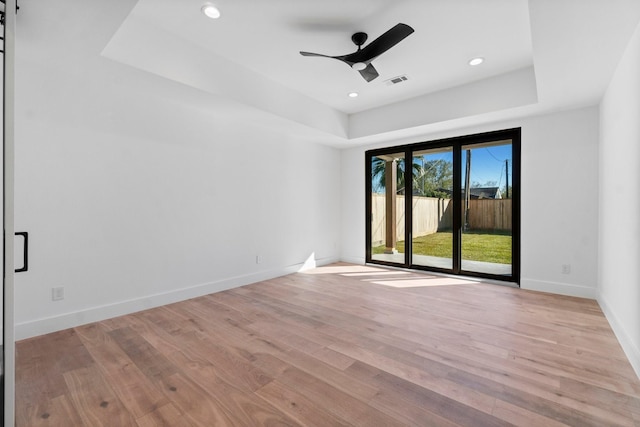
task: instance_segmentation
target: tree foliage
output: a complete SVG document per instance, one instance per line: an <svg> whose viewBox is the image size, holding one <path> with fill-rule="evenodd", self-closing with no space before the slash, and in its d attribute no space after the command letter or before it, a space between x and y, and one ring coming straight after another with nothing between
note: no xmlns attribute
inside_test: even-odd
<svg viewBox="0 0 640 427"><path fill-rule="evenodd" d="M470 186L472 188L480 188L497 187L498 184L497 181L488 180L487 182L481 183L477 181L473 181Z"/></svg>
<svg viewBox="0 0 640 427"><path fill-rule="evenodd" d="M387 162L384 160L377 157L372 157L372 183L374 192L381 193L385 191L386 183L386 176ZM396 168L397 178L396 187L398 192L402 192L404 190L406 181L405 180L406 175L405 171L406 167L406 163L404 158L398 158L396 161ZM415 179L420 173L421 168L420 164L416 163L414 158L414 161L411 166L412 173L412 177L414 180L414 188L415 186Z"/></svg>
<svg viewBox="0 0 640 427"><path fill-rule="evenodd" d="M453 185L453 167L452 162L442 159L435 159L424 162L424 167L418 180L417 194L427 197L450 198Z"/></svg>
<svg viewBox="0 0 640 427"><path fill-rule="evenodd" d="M449 198L453 180L453 169L452 162L441 159L430 160L423 162L420 157L414 157L411 166L411 176L412 180L413 194L428 197ZM377 193L381 193L385 191L387 161L373 156L372 163L372 181L373 191ZM403 192L406 181L406 163L404 158L400 158L396 160L397 174L397 188L398 192Z"/></svg>

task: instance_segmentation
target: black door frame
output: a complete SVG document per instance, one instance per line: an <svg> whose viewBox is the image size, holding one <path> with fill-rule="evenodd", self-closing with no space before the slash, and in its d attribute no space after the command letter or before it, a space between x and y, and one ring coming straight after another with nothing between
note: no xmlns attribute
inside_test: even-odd
<svg viewBox="0 0 640 427"><path fill-rule="evenodd" d="M483 278L514 283L519 286L520 280L520 272L521 218L520 214L521 196L520 174L521 158L521 127L502 130L395 146L369 150L365 151L365 176L366 262L376 264L420 270L432 271L450 274ZM412 264L412 248L410 243L405 244L404 263L400 264L386 261L372 259L371 243L372 221L372 158L378 156L403 153L405 158L405 170L411 167L413 152L438 148L453 147L453 181L454 185L453 232L453 269L445 269ZM462 173L461 156L462 146L466 146L502 140L510 140L512 145L512 174L511 178L512 196L512 274L507 276L461 270L462 213L461 204ZM405 242L412 242L413 214L412 210L413 202L413 180L405 178Z"/></svg>

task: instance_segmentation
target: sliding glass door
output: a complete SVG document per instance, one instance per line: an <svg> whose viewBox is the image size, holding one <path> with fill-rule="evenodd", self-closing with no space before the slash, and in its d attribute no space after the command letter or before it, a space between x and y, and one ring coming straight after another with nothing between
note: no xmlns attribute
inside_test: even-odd
<svg viewBox="0 0 640 427"><path fill-rule="evenodd" d="M399 264L404 264L404 234L405 172L406 167L405 157L403 152L374 155L370 160L370 167L369 182L371 189L370 199L371 205L371 218L370 249L372 259L388 263Z"/></svg>
<svg viewBox="0 0 640 427"><path fill-rule="evenodd" d="M415 176L412 203L412 255L411 264L451 270L453 266L453 205L452 201L453 187L453 151L451 147L444 147L432 149L415 151L413 155L414 163L417 167Z"/></svg>
<svg viewBox="0 0 640 427"><path fill-rule="evenodd" d="M519 282L519 199L520 129L508 130L368 151L366 155L367 177L367 262L496 279L513 282Z"/></svg>
<svg viewBox="0 0 640 427"><path fill-rule="evenodd" d="M512 200L513 190L510 179L513 175L512 145L510 140L475 144L463 146L461 150L462 166L462 175L463 215L461 251L461 267L463 271L509 276L512 272L512 257L513 241L512 219L513 215Z"/></svg>

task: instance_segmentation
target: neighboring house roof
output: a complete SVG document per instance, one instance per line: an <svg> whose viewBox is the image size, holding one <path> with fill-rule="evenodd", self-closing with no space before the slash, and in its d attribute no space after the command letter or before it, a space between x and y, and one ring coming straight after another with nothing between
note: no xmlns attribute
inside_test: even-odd
<svg viewBox="0 0 640 427"><path fill-rule="evenodd" d="M502 199L502 195L499 187L471 187L470 190L470 199ZM397 195L405 195L405 188L403 187L397 190ZM451 194L451 191L447 189L443 189L439 188L438 190L442 192L447 194ZM416 189L414 189L413 195L419 195L419 191ZM464 199L465 191L466 190L462 189L461 193Z"/></svg>
<svg viewBox="0 0 640 427"><path fill-rule="evenodd" d="M471 187L470 190L470 197L476 199L502 199L501 193L499 187Z"/></svg>
<svg viewBox="0 0 640 427"><path fill-rule="evenodd" d="M502 195L499 187L470 187L470 199L502 199ZM445 189L438 189L441 191L448 194L451 194L451 190ZM462 188L461 194L464 199L465 194L465 190Z"/></svg>

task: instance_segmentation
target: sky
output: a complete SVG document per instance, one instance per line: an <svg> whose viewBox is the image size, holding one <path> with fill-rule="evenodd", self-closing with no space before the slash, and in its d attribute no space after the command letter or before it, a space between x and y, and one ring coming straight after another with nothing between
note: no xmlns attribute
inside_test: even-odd
<svg viewBox="0 0 640 427"><path fill-rule="evenodd" d="M505 160L509 159L509 181L511 185L512 169L511 144L507 145L476 148L471 150L471 183L478 182L481 186L490 181L495 181L498 187L503 188L506 182L505 165ZM466 159L466 151L463 151L462 166L463 164L463 175Z"/></svg>
<svg viewBox="0 0 640 427"><path fill-rule="evenodd" d="M475 183L484 186L488 183L494 182L493 186L497 186L503 188L506 182L505 165L505 160L509 160L509 179L511 184L512 170L512 163L511 144L501 145L488 147L480 146L476 148L472 148L471 155L471 180L472 185ZM427 154L424 161L442 159L448 161L452 161L452 153L450 150ZM464 179L466 156L466 150L462 150L463 185L464 187Z"/></svg>
<svg viewBox="0 0 640 427"><path fill-rule="evenodd" d="M470 178L471 186L496 186L503 190L506 183L505 164L505 160L509 160L509 183L511 186L512 180L512 153L511 144L498 145L489 147L478 144L476 147L471 149L471 171ZM443 149L429 150L424 156L425 162L432 160L444 160L452 163L453 155L451 147ZM466 150L462 149L462 168L463 178L462 184L464 188L465 183L464 179L466 156ZM415 153L416 163L420 164L421 155ZM383 192L384 188L377 188L375 192Z"/></svg>

